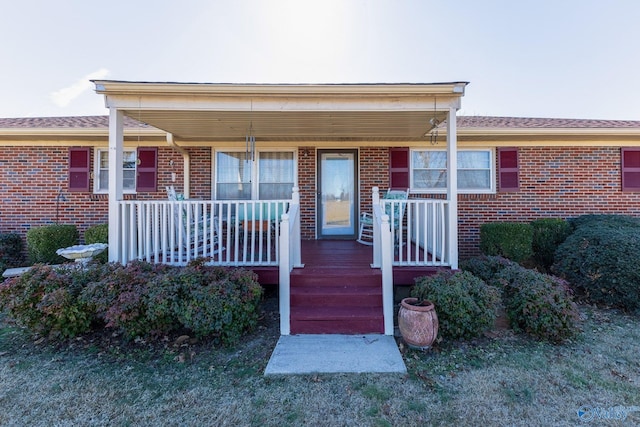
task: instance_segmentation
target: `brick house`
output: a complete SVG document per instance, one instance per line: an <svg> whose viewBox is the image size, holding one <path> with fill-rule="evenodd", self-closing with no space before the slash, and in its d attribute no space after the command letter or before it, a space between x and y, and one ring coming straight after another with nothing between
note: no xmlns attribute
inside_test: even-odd
<svg viewBox="0 0 640 427"><path fill-rule="evenodd" d="M110 222L110 260L121 261L138 258L180 264L203 254L221 265L248 266L258 271L263 283L280 283L282 334L306 332L346 332L336 324L303 317L296 309L296 273L323 256L312 242L346 242L350 248L330 247L334 256L323 271L315 269L315 276L329 277L344 258L356 259L362 249L367 263L381 269L382 293L374 297L379 314L354 323L347 332L392 332L388 288L394 284L412 283L412 278L438 267L456 268L458 259L478 254L479 225L494 221L526 221L546 217L568 218L587 213L616 213L640 216L640 121L612 121L483 117L456 117L466 83L411 85L230 85L162 84L96 81L96 91L104 96L111 116L16 119L0 119L0 231L24 234L31 227L55 222L76 224L82 234L89 225ZM389 203L382 198L387 188L408 188L410 196L404 216L377 230L373 247L356 244L362 212L372 212L380 222ZM167 186L184 195L186 201L167 201ZM280 220L283 212L290 213L286 228ZM203 245L190 245L194 235Z"/></svg>

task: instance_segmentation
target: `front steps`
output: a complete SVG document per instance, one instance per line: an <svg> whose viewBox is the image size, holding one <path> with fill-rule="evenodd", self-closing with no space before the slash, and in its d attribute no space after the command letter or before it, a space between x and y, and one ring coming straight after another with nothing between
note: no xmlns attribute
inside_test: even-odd
<svg viewBox="0 0 640 427"><path fill-rule="evenodd" d="M291 275L291 334L353 334L384 333L384 324L382 302L382 278L380 270L372 269L368 270L360 268L313 267L293 271Z"/></svg>

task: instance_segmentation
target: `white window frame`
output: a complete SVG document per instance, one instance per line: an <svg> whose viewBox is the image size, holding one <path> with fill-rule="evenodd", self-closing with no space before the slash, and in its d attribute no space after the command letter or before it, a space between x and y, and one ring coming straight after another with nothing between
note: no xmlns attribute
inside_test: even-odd
<svg viewBox="0 0 640 427"><path fill-rule="evenodd" d="M93 182L93 190L94 194L108 194L108 189L101 189L99 185L100 183L100 175L101 171L100 162L100 157L102 152L108 152L108 148L95 148L94 155ZM137 176L137 162L136 160L134 171L134 189L123 189L123 194L136 194L136 188L137 188L135 176ZM124 148L123 152L130 152L134 153L134 156L137 160L137 149Z"/></svg>
<svg viewBox="0 0 640 427"><path fill-rule="evenodd" d="M256 160L252 163L251 182L251 198L246 200L262 200L258 198L259 194L259 163L258 159L261 152L288 152L293 154L293 186L297 186L298 178L298 168L297 149L285 149L277 147L268 148L267 146L256 150ZM234 148L219 148L214 150L212 162L212 179L213 183L212 190L214 200L217 200L217 184L218 186L216 164L217 160L217 154L221 152L225 153L229 153L233 152L238 153L244 153L246 150Z"/></svg>
<svg viewBox="0 0 640 427"><path fill-rule="evenodd" d="M481 188L471 189L459 189L457 194L496 194L496 171L495 150L490 148L458 148L458 152L466 152L477 151L489 153L490 177L489 175L490 187L485 189ZM417 194L444 194L448 190L445 188L430 189L420 188L416 188L414 182L414 176L413 153L416 152L433 151L446 152L446 149L418 148L412 148L410 151L409 165L410 163L410 192ZM458 173L462 169L458 168Z"/></svg>

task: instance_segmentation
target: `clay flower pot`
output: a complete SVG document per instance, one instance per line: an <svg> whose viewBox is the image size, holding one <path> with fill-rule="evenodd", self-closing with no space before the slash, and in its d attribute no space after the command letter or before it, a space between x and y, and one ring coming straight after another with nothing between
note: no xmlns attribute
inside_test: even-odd
<svg viewBox="0 0 640 427"><path fill-rule="evenodd" d="M398 323L400 332L405 342L412 348L425 349L430 347L436 339L438 331L438 320L433 303L429 301L423 301L419 302L417 298L405 298L401 302L398 318Z"/></svg>

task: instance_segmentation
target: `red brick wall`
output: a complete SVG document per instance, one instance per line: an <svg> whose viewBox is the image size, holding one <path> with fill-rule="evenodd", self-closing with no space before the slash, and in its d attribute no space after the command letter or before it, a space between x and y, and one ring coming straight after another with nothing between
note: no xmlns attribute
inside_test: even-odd
<svg viewBox="0 0 640 427"><path fill-rule="evenodd" d="M640 216L640 193L622 193L621 188L620 165L620 148L596 147L525 147L519 149L520 169L520 192L483 195L459 195L459 241L461 258L478 254L479 228L482 223L497 221L527 221L544 217L573 217L586 213L615 213ZM67 174L68 147L0 147L0 233L17 232L24 236L30 227L58 222L76 224L82 236L88 226L107 222L107 195L95 195L91 192L72 193L68 191ZM314 240L316 233L315 215L316 195L316 162L315 147L308 146L298 149L298 180L301 198L302 238ZM371 212L371 188L376 185L383 191L388 187L388 149L383 147L362 147L359 154L360 174L360 210ZM182 155L169 147L159 147L158 191L154 193L142 193L132 196L139 199L166 199L165 186L173 184L178 192L183 191L183 174ZM191 197L205 199L211 198L211 148L191 148ZM56 214L56 201L59 187L65 199L60 200ZM171 181L171 172L176 172L176 182Z"/></svg>
<svg viewBox="0 0 640 427"><path fill-rule="evenodd" d="M315 239L316 233L316 218L315 214L316 198L316 152L315 147L309 146L307 147L300 147L298 151L298 184L300 193L301 223L301 238L307 240Z"/></svg>
<svg viewBox="0 0 640 427"><path fill-rule="evenodd" d="M108 202L106 194L93 194L93 178L90 179L90 192L68 192L68 147L0 147L0 233L16 232L24 237L29 228L55 223L74 224L79 228L81 240L87 227L108 222ZM158 151L158 191L151 193L139 193L135 195L124 195L128 199L166 199L165 186L173 185L179 192L183 191L183 156L169 147L160 147ZM207 148L193 148L191 152L192 174L191 179L192 197L207 199L211 198L211 150ZM95 153L92 148L90 152L92 167ZM172 172L176 172L176 181L172 183ZM59 189L62 194L57 204Z"/></svg>
<svg viewBox="0 0 640 427"><path fill-rule="evenodd" d="M381 192L386 191L389 185L389 149L385 147L362 147L360 151L360 212L372 212L372 206L371 202L372 192L372 187L378 186Z"/></svg>
<svg viewBox="0 0 640 427"><path fill-rule="evenodd" d="M482 223L501 221L530 221L535 219L548 217L569 218L588 213L613 213L640 216L640 193L621 192L620 166L621 162L620 147L519 147L520 178L520 191L511 193L501 193L489 195L459 195L459 249L461 258L479 254L479 228Z"/></svg>

